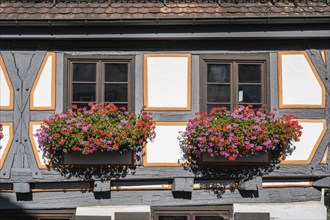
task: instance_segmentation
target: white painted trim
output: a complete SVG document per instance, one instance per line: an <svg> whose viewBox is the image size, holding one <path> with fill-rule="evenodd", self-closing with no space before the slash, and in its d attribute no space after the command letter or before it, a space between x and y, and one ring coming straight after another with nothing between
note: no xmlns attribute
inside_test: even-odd
<svg viewBox="0 0 330 220"><path fill-rule="evenodd" d="M278 203L239 203L233 204L234 213L242 212L247 213L270 213L270 219L283 220L326 220L326 213L327 211L325 206L319 201L307 201L305 202Z"/></svg>
<svg viewBox="0 0 330 220"><path fill-rule="evenodd" d="M81 207L77 207L76 212L76 216L111 216L111 219L115 220L114 219L114 213L123 212L151 212L151 210L150 206L144 205L133 205L129 206L101 206Z"/></svg>

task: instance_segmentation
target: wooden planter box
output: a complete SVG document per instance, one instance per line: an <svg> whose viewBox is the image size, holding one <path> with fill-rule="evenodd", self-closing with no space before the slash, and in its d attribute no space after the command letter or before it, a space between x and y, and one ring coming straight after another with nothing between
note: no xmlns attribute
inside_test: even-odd
<svg viewBox="0 0 330 220"><path fill-rule="evenodd" d="M222 156L218 156L212 157L207 153L203 153L200 159L200 164L203 165L252 165L269 165L271 162L271 154L268 152L264 153L262 153L258 155L251 155L248 157L239 157L235 160L227 160L229 159Z"/></svg>
<svg viewBox="0 0 330 220"><path fill-rule="evenodd" d="M63 153L62 161L64 166L67 167L103 167L124 166L128 166L132 167L135 163L134 158L134 151L126 151L121 153L116 151L105 151L103 152L95 152L92 154L83 154L80 152L72 152L64 154Z"/></svg>

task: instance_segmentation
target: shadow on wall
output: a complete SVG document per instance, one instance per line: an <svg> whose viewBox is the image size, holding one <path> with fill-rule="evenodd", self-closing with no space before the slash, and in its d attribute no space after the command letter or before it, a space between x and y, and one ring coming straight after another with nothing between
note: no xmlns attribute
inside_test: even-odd
<svg viewBox="0 0 330 220"><path fill-rule="evenodd" d="M11 201L5 196L4 195L5 193L1 193L0 194L0 219L7 220L32 220L37 219L28 213L20 206L16 203L14 203ZM6 193L7 194L9 194L10 193Z"/></svg>
<svg viewBox="0 0 330 220"><path fill-rule="evenodd" d="M246 182L251 180L255 180L268 174L280 168L281 158L291 155L295 148L295 146L286 146L284 152L280 150L271 152L270 165L211 165L206 165L200 164L199 158L190 158L190 164L184 165L184 169L194 174L196 178L211 179L234 179L238 183L238 187L242 184ZM225 192L225 188L223 185L214 183L216 184L206 185L201 184L201 188L209 188L220 199ZM259 196L257 187L256 190L238 190L243 198L258 198ZM234 185L230 186L230 191L234 191L237 186ZM262 180L259 180L260 184L262 184ZM184 160L188 160L185 157Z"/></svg>
<svg viewBox="0 0 330 220"><path fill-rule="evenodd" d="M33 220L50 219L54 219L71 220L75 219L75 209L49 209L45 210L41 209L37 210L35 209L33 210L25 209L16 202L11 201L6 195L7 194L14 194L12 193L0 193L0 219L3 220Z"/></svg>
<svg viewBox="0 0 330 220"><path fill-rule="evenodd" d="M135 174L136 170L136 166L142 165L142 147L138 147L135 149L135 153L133 161L135 161L134 166L126 165L112 165L89 165L85 167L83 166L67 166L63 164L63 155L59 154L55 155L53 159L53 168L56 172L57 170L61 175L67 179L73 178L77 178L88 181L91 180L97 180L106 181L116 179L125 178L129 174ZM48 158L51 156L46 154L48 152L44 152L43 158ZM89 155L92 156L94 155Z"/></svg>

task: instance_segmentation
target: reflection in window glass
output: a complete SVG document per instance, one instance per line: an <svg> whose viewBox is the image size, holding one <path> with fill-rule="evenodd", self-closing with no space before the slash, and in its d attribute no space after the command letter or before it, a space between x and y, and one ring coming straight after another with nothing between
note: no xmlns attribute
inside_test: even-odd
<svg viewBox="0 0 330 220"><path fill-rule="evenodd" d="M239 64L238 67L239 83L260 83L261 81L261 65L259 64Z"/></svg>
<svg viewBox="0 0 330 220"><path fill-rule="evenodd" d="M208 55L203 59L201 75L201 111L209 111L215 107L227 107L228 110L243 105L245 106L250 104L257 107L267 103L267 86L266 81L267 77L266 59L260 58L262 56L256 55L252 55L246 55L246 59L241 55L236 58L234 54L228 57L225 55ZM255 61L253 57L257 57Z"/></svg>
<svg viewBox="0 0 330 220"><path fill-rule="evenodd" d="M128 86L126 85L110 84L106 84L105 87L105 102L127 102L128 100Z"/></svg>
<svg viewBox="0 0 330 220"><path fill-rule="evenodd" d="M228 85L208 85L207 92L207 101L210 102L230 102L230 86Z"/></svg>
<svg viewBox="0 0 330 220"><path fill-rule="evenodd" d="M87 107L89 102L98 103L111 103L119 107L125 107L127 110L132 111L133 104L130 102L135 99L131 97L134 95L134 87L130 71L132 70L131 66L132 58L123 56L124 57L112 59L110 56L109 59L97 59L97 57L91 59L77 56L73 61L67 60L69 61L68 86L69 93L67 105L70 108L74 103L79 107Z"/></svg>
<svg viewBox="0 0 330 220"><path fill-rule="evenodd" d="M207 75L207 80L208 82L225 83L229 83L230 81L230 65L228 64L208 64Z"/></svg>
<svg viewBox="0 0 330 220"><path fill-rule="evenodd" d="M72 74L73 80L74 81L91 82L95 82L96 80L96 64L94 63L74 63L72 64L73 72L73 76Z"/></svg>
<svg viewBox="0 0 330 220"><path fill-rule="evenodd" d="M74 83L72 87L72 91L73 95L72 100L74 102L78 101L79 102L95 102L96 100L96 85L92 83L86 83L82 84L78 83Z"/></svg>
<svg viewBox="0 0 330 220"><path fill-rule="evenodd" d="M106 63L104 67L105 68L104 72L105 76L105 82L127 82L128 80L128 66L127 64L113 63Z"/></svg>
<svg viewBox="0 0 330 220"><path fill-rule="evenodd" d="M261 101L261 86L257 85L240 85L239 88L239 93L241 93L242 99L238 101L248 103L260 103Z"/></svg>

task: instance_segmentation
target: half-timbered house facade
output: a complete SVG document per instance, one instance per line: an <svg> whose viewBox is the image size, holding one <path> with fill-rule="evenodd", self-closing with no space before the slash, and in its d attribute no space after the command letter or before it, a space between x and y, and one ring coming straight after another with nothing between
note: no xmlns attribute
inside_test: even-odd
<svg viewBox="0 0 330 220"><path fill-rule="evenodd" d="M297 0L123 0L52 0L0 0L0 122L3 126L4 138L0 140L0 219L108 219L116 220L131 219L175 220L244 219L326 219L326 206L329 202L330 173L329 168L330 110L330 4L328 0L301 1ZM178 132L184 130L187 122L196 112L209 111L212 107L225 106L232 109L245 103L257 106L265 104L271 109L276 108L278 117L284 114L295 114L304 130L300 142L295 143L295 148L281 163L273 165L249 164L220 165L212 162L204 166L190 166L184 162L178 139ZM134 157L133 165L107 168L96 166L102 159L83 160L72 168L48 165L34 135L44 119L55 113L66 111L72 104L85 105L89 102L111 102L137 113L143 110L153 113L157 135L154 141L145 145Z"/></svg>

